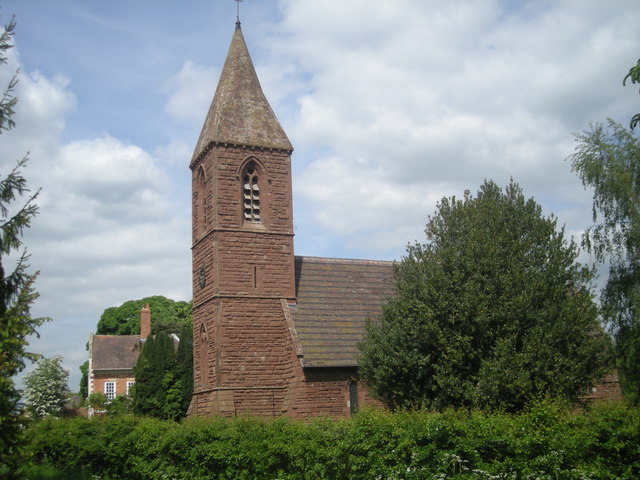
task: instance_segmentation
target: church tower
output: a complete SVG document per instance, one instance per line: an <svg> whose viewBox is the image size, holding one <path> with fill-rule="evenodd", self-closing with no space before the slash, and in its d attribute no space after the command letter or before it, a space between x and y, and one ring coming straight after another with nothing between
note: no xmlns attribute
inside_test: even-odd
<svg viewBox="0 0 640 480"><path fill-rule="evenodd" d="M286 410L287 386L299 372L286 317L287 305L295 302L291 168L292 146L263 93L238 21L225 63L190 164L192 175L192 221L194 394L190 411L196 415L233 415L246 412L277 416Z"/></svg>

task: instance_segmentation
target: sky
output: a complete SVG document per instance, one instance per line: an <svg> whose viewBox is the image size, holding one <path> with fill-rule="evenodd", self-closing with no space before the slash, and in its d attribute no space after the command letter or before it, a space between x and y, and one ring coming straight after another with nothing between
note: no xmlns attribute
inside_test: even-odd
<svg viewBox="0 0 640 480"><path fill-rule="evenodd" d="M264 91L292 143L295 249L297 255L400 260L408 243L424 240L424 226L441 198L476 191L486 178L505 186L511 177L576 239L591 222L591 192L584 188L566 159L575 149L575 135L610 117L626 126L640 105L637 86L622 86L622 78L640 57L640 3L636 0L470 0L466 1L352 0L247 0L240 4L241 27ZM190 172L188 165L223 64L236 21L236 2L229 0L109 0L3 0L0 5L0 22L16 17L15 46L6 65L0 66L0 89L19 68L15 129L0 136L0 173L3 177L27 151L31 157L24 173L32 189L40 188L38 215L24 237L40 295L31 314L51 318L30 341L30 349L48 356L63 355L72 390L78 390L79 365L89 358L85 346L104 309L153 294L184 301L191 298Z"/></svg>

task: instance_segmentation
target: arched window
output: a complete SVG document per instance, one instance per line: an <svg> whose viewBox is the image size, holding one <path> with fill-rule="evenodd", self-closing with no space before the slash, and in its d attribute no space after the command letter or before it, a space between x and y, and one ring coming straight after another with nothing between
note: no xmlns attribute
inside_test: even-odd
<svg viewBox="0 0 640 480"><path fill-rule="evenodd" d="M202 324L200 329L199 342L199 360L200 380L201 388L206 388L209 383L209 370L208 372L209 364L209 349L207 332L204 324Z"/></svg>
<svg viewBox="0 0 640 480"><path fill-rule="evenodd" d="M206 231L207 223L207 208L206 185L206 180L204 168L200 166L197 171L195 189L195 221L198 233L202 234Z"/></svg>
<svg viewBox="0 0 640 480"><path fill-rule="evenodd" d="M242 179L243 211L243 218L245 222L261 222L260 197L259 177L258 170L254 161L250 161L245 168L243 172Z"/></svg>

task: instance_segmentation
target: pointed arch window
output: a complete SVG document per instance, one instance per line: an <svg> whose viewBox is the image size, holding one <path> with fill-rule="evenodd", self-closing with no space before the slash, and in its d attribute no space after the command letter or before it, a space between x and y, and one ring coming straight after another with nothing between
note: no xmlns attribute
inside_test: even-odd
<svg viewBox="0 0 640 480"><path fill-rule="evenodd" d="M200 383L202 388L206 388L209 383L209 352L208 337L205 325L201 324L200 330L199 341L200 346L199 357Z"/></svg>
<svg viewBox="0 0 640 480"><path fill-rule="evenodd" d="M200 166L197 171L196 177L195 192L195 223L197 226L197 231L201 234L206 232L207 222L207 207L206 184L206 178L203 166Z"/></svg>
<svg viewBox="0 0 640 480"><path fill-rule="evenodd" d="M245 222L261 222L261 207L260 198L261 194L260 189L259 173L256 165L254 161L250 161L244 169L242 177L243 214L243 218Z"/></svg>

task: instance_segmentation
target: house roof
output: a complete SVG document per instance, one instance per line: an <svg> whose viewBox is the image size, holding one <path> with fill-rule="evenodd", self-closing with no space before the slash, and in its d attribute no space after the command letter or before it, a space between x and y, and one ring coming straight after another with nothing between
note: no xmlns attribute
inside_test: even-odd
<svg viewBox="0 0 640 480"><path fill-rule="evenodd" d="M295 256L295 276L297 296L297 304L289 307L303 355L302 360L304 367L350 367L357 366L358 344L363 335L366 318L374 318L382 312L382 306L393 291L393 262L364 260L354 260Z"/></svg>
<svg viewBox="0 0 640 480"><path fill-rule="evenodd" d="M111 370L132 369L136 364L141 348L140 336L134 335L94 335L92 342L92 368L95 370Z"/></svg>
<svg viewBox="0 0 640 480"><path fill-rule="evenodd" d="M211 143L231 144L241 146L249 146L292 151L293 148L286 134L277 119L263 92L245 42L239 23L237 23L216 91L208 112L193 155L192 164L208 147Z"/></svg>

